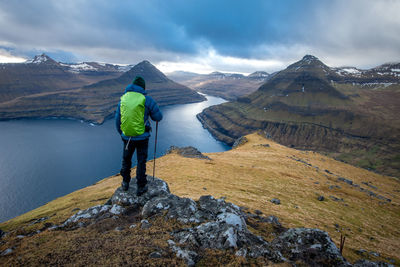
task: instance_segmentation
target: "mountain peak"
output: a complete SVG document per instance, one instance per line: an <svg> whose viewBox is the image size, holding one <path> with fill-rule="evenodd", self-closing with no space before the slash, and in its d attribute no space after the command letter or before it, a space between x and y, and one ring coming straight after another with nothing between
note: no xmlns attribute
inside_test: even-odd
<svg viewBox="0 0 400 267"><path fill-rule="evenodd" d="M305 62L309 64L314 61L319 61L320 63L320 60L316 57L312 55L305 55L302 59L301 61Z"/></svg>
<svg viewBox="0 0 400 267"><path fill-rule="evenodd" d="M215 71L213 72L212 72L208 75L213 76L225 76L225 74L221 72Z"/></svg>
<svg viewBox="0 0 400 267"><path fill-rule="evenodd" d="M46 63L46 64L50 63L51 64L59 64L50 57L44 53L40 54L42 55L37 55L31 60L27 61L27 63L40 64Z"/></svg>
<svg viewBox="0 0 400 267"><path fill-rule="evenodd" d="M144 60L137 64L138 65L152 65L153 66L153 64L151 64L148 60Z"/></svg>
<svg viewBox="0 0 400 267"><path fill-rule="evenodd" d="M127 72L126 73L127 77L133 78L138 75L143 77L146 80L151 80L154 82L164 82L168 80L168 78L150 62L146 60L143 60L143 61L134 66Z"/></svg>
<svg viewBox="0 0 400 267"><path fill-rule="evenodd" d="M312 55L305 55L302 59L296 62L289 66L288 67L287 69L292 70L294 69L296 72L302 69L308 69L308 70L317 68L321 68L327 70L330 68L327 66L316 57Z"/></svg>
<svg viewBox="0 0 400 267"><path fill-rule="evenodd" d="M248 77L255 78L267 78L270 74L264 71L258 71L254 72L248 75Z"/></svg>

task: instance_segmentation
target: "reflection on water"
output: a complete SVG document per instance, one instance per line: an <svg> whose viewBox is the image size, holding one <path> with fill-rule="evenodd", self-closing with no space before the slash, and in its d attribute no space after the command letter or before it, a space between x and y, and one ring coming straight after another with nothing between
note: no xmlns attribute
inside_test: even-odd
<svg viewBox="0 0 400 267"><path fill-rule="evenodd" d="M115 174L119 172L121 161L122 143L116 130L114 120L110 120L99 126L95 126L77 121L57 119L53 120L28 120L0 121L0 222L11 218L44 204L53 199L94 183L101 179ZM162 108L164 118L159 125L157 156L162 155L171 145L180 146L193 146L204 152L218 152L230 149L226 145L215 140L202 126L195 116L210 105L219 104L226 101L220 98L207 96L208 100L200 103L168 106ZM154 144L154 131L149 146L149 158L153 158Z"/></svg>

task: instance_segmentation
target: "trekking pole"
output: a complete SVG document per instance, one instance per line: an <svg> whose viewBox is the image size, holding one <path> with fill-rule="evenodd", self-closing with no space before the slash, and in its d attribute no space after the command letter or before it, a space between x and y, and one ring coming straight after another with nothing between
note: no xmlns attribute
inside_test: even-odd
<svg viewBox="0 0 400 267"><path fill-rule="evenodd" d="M158 128L158 121L156 121L156 132L155 139L154 154L153 169L153 181L155 178L155 169L156 163L155 165L156 161L156 150L157 144Z"/></svg>

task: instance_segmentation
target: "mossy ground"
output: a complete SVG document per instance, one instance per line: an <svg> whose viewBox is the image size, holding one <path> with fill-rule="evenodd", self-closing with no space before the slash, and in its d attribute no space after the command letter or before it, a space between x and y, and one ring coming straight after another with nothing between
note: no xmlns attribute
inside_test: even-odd
<svg viewBox="0 0 400 267"><path fill-rule="evenodd" d="M400 249L400 182L396 179L378 174L343 163L314 152L294 150L268 140L256 134L248 135L249 142L235 149L225 152L207 154L212 160L184 158L176 154L169 154L156 160L156 176L162 178L169 184L171 192L182 197L197 199L203 195L212 195L217 198L224 197L228 201L254 210L258 209L266 215L276 215L285 227L302 227L319 228L328 232L338 246L341 233L347 237L343 253L346 258L352 262L362 257L355 252L359 249L378 252L380 257L367 256L374 260L396 259L400 264L398 253ZM166 240L170 238L168 232L175 223L155 218L152 223L157 226L150 230L142 231L136 228L122 231L125 235L113 231L111 226L102 232L94 227L65 232L61 231L45 231L37 235L19 240L15 237L42 228L45 223L59 224L76 212L76 208L83 209L105 202L120 184L121 178L118 174L100 181L93 185L52 201L41 207L1 224L0 229L14 232L4 239L8 243L1 243L0 252L15 242L16 246L15 252L9 256L0 258L0 262L22 263L17 259L36 259L37 264L66 264L70 258L70 264L96 264L88 261L84 253L74 257L72 252L80 254L77 247L83 247L85 253L93 253L111 255L111 251L117 255L130 253L126 259L121 256L116 257L114 262L103 262L107 264L124 264L124 261L146 264L167 265L184 263L174 257L166 247ZM241 265L244 259L219 251L211 251L206 253L199 265ZM359 189L337 180L339 176L350 180L365 188L392 200L386 203L359 190ZM249 225L250 230L271 240L273 231L265 225ZM148 259L148 253L158 248L165 251L161 260ZM50 215L50 219L38 224L29 225L32 220ZM269 201L273 198L279 198L282 204L276 205ZM55 259L63 259L60 263L47 261L49 257ZM153 161L148 163L148 173L152 173ZM255 261L245 263L260 265L266 264ZM376 190L362 183L367 182L377 188ZM316 199L321 195L325 197L324 202ZM333 201L331 195L344 201ZM97 244L93 249L88 244ZM261 146L269 143L269 147ZM70 255L68 259L63 255Z"/></svg>

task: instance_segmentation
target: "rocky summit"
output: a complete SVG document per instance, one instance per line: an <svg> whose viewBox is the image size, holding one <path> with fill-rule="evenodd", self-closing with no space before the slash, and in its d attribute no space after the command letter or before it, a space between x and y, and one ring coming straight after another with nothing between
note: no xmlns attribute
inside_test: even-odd
<svg viewBox="0 0 400 267"><path fill-rule="evenodd" d="M136 197L136 185L134 179L128 191L118 188L106 204L94 206L84 210L80 210L65 221L62 225L53 226L48 230L69 230L86 227L98 223L107 218L118 220L129 215L134 210L140 213L143 219L141 221L142 229L152 228L152 220L160 216L167 220L177 220L182 227L170 231L170 238L167 242L169 249L173 251L178 258L182 258L188 266L192 266L201 260L203 253L206 249L223 250L237 257L264 258L269 262L301 263L316 266L351 266L341 254L327 233L319 229L301 228L286 229L281 226L278 219L274 216L264 217L247 212L245 208L241 208L234 204L227 202L222 198L218 200L211 196L203 196L197 201L172 194L167 183L160 179L148 176L148 191L140 197ZM276 238L269 242L260 236L256 235L249 230L248 223L254 223L254 220L270 224L277 232ZM114 231L121 231L124 227L116 227ZM161 257L159 252L153 252L152 257L157 253L157 257ZM131 225L131 229L137 225Z"/></svg>

